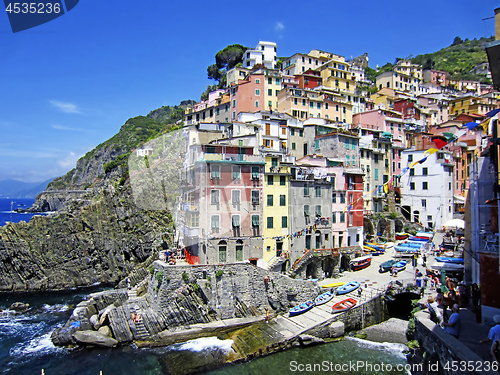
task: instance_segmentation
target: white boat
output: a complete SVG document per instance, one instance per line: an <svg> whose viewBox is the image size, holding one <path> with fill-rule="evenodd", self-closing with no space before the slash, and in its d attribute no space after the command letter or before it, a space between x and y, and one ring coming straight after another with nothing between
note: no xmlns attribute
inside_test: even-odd
<svg viewBox="0 0 500 375"><path fill-rule="evenodd" d="M464 264L460 264L448 262L436 262L431 265L431 269L438 270L444 269L445 271L454 272L463 272L464 268Z"/></svg>

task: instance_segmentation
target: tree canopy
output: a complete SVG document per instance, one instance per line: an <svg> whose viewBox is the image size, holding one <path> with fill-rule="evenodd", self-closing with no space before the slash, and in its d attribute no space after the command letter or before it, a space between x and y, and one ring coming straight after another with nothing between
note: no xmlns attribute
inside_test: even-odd
<svg viewBox="0 0 500 375"><path fill-rule="evenodd" d="M211 65L207 67L207 75L209 79L217 80L218 84L218 87L222 87L225 85L226 79L225 81L226 72L242 62L244 53L248 48L243 46L239 44L234 44L228 46L221 50L216 53L215 58L216 63Z"/></svg>

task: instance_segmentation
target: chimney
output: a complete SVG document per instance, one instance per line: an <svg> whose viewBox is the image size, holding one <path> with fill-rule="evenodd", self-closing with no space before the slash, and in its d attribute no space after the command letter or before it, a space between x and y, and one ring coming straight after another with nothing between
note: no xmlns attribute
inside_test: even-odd
<svg viewBox="0 0 500 375"><path fill-rule="evenodd" d="M495 11L495 40L499 40L500 38L500 8L496 8Z"/></svg>

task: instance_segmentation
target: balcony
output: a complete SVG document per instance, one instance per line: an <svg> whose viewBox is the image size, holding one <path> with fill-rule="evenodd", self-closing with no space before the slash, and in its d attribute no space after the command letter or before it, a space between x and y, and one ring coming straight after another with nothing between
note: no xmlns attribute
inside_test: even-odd
<svg viewBox="0 0 500 375"><path fill-rule="evenodd" d="M204 162L217 161L221 162L248 163L264 163L264 159L263 155L258 155L236 154L229 154L221 153L223 154L211 153L199 152L195 157L195 162Z"/></svg>
<svg viewBox="0 0 500 375"><path fill-rule="evenodd" d="M199 228L193 228L186 226L184 228L184 236L187 237L191 237L191 238L195 237L199 237Z"/></svg>
<svg viewBox="0 0 500 375"><path fill-rule="evenodd" d="M199 204L197 203L183 202L182 205L182 210L185 211L199 211Z"/></svg>
<svg viewBox="0 0 500 375"><path fill-rule="evenodd" d="M278 174L290 174L290 166L272 166L270 167L266 165L265 172L265 173Z"/></svg>

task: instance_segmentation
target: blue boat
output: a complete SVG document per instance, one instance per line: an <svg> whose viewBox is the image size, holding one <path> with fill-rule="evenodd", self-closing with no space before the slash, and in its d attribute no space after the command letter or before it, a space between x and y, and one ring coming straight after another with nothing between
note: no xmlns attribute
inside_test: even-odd
<svg viewBox="0 0 500 375"><path fill-rule="evenodd" d="M418 253L420 249L418 248L410 247L406 247L396 246L395 249L396 252L403 253Z"/></svg>
<svg viewBox="0 0 500 375"><path fill-rule="evenodd" d="M388 272L397 261L392 259L386 261L381 264L380 263L379 269L379 273L381 273Z"/></svg>
<svg viewBox="0 0 500 375"><path fill-rule="evenodd" d="M407 261L403 261L405 260L401 261L400 261L394 264L393 267L395 268L399 271L401 271L405 269L407 264Z"/></svg>
<svg viewBox="0 0 500 375"><path fill-rule="evenodd" d="M352 281L338 288L337 289L337 294L340 295L349 293L359 288L360 284L360 283L356 281Z"/></svg>
<svg viewBox="0 0 500 375"><path fill-rule="evenodd" d="M330 290L330 291L320 294L318 297L317 296L314 302L316 306L324 304L331 300L335 296L335 292Z"/></svg>
<svg viewBox="0 0 500 375"><path fill-rule="evenodd" d="M421 237L413 236L408 238L409 241L416 241L423 242L425 243L430 241L430 238Z"/></svg>
<svg viewBox="0 0 500 375"><path fill-rule="evenodd" d="M408 247L419 248L423 247L424 243L420 242L411 242L407 241L399 244L396 246L404 247Z"/></svg>
<svg viewBox="0 0 500 375"><path fill-rule="evenodd" d="M303 313L312 309L315 305L313 301L308 301L292 308L289 312L289 316L295 316Z"/></svg>
<svg viewBox="0 0 500 375"><path fill-rule="evenodd" d="M460 264L464 264L464 258L446 257L435 257L435 260L439 262L453 263Z"/></svg>

